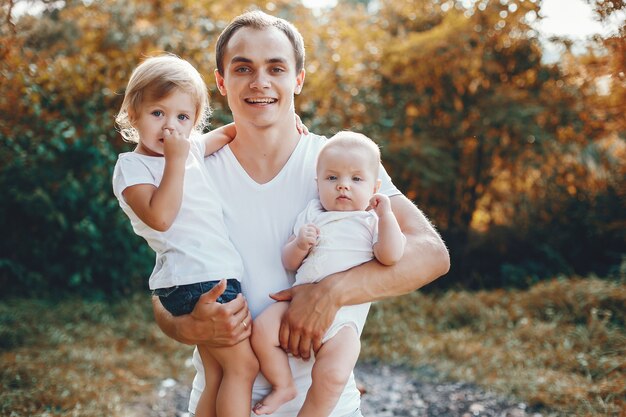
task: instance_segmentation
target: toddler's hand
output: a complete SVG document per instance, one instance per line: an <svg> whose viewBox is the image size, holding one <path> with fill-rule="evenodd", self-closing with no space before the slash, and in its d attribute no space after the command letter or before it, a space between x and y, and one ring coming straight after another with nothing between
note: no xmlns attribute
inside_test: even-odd
<svg viewBox="0 0 626 417"><path fill-rule="evenodd" d="M377 217L382 217L383 215L388 213L392 213L390 200L388 196L383 194L377 193L372 196L369 202L370 206L375 212L379 216Z"/></svg>
<svg viewBox="0 0 626 417"><path fill-rule="evenodd" d="M298 133L302 134L306 135L305 136L309 134L309 131L307 127L303 122L298 114L295 114L296 126Z"/></svg>
<svg viewBox="0 0 626 417"><path fill-rule="evenodd" d="M300 228L299 232L296 238L296 242L298 247L302 250L309 251L312 247L316 245L319 234L319 229L313 224L306 224Z"/></svg>
<svg viewBox="0 0 626 417"><path fill-rule="evenodd" d="M168 128L164 128L163 131L164 153L164 157L169 160L186 160L190 146L189 140L176 130Z"/></svg>

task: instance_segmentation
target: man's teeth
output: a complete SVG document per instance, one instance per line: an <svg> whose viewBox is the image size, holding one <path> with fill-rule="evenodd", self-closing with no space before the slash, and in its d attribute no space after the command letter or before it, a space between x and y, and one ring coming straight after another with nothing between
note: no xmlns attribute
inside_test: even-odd
<svg viewBox="0 0 626 417"><path fill-rule="evenodd" d="M246 100L247 102L255 104L268 104L272 103L276 101L276 99L270 98L250 98Z"/></svg>

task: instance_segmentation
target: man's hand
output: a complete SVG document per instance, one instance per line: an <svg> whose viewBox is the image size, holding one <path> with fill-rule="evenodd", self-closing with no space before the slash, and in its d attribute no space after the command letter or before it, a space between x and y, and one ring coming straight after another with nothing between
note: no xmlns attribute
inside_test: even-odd
<svg viewBox="0 0 626 417"><path fill-rule="evenodd" d="M291 301L287 311L283 316L279 333L279 341L282 349L296 357L308 360L311 355L311 349L317 353L322 345L322 338L332 323L339 308L334 302L328 290L322 285L323 281L316 284L305 284L296 286L271 295L274 300L281 301Z"/></svg>
<svg viewBox="0 0 626 417"><path fill-rule="evenodd" d="M213 347L223 347L232 346L250 337L252 325L252 319L245 300L240 293L237 298L226 304L220 304L215 301L224 292L227 281L223 280L208 292L202 295L193 310L190 314L176 317L163 314L164 309L160 303L158 297L152 298L157 322L163 331L169 336L181 342L189 344L203 344Z"/></svg>

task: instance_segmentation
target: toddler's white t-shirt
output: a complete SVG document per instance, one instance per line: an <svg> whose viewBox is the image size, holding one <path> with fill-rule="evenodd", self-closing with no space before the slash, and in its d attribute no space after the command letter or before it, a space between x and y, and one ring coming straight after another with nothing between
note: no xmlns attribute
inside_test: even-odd
<svg viewBox="0 0 626 417"><path fill-rule="evenodd" d="M241 279L243 272L243 264L241 258L230 240L224 221L220 194L215 191L215 186L204 165L204 142L192 139L189 153L185 165L182 203L179 212L172 225L167 231L161 232L154 230L141 221L124 199L123 192L127 187L140 184L159 185L162 179L166 158L143 155L135 152L120 153L113 174L113 189L121 207L128 217L136 234L144 238L156 254L155 266L149 280L150 289L164 288L226 278Z"/></svg>

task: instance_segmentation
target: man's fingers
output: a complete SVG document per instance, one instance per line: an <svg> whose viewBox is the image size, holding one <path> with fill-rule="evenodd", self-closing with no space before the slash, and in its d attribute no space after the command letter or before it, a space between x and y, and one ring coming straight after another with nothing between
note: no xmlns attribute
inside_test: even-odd
<svg viewBox="0 0 626 417"><path fill-rule="evenodd" d="M291 332L289 336L289 346L288 350L292 355L296 357L300 357L300 334L298 333Z"/></svg>
<svg viewBox="0 0 626 417"><path fill-rule="evenodd" d="M316 338L312 341L312 345L313 351L315 352L316 356L322 346L322 338Z"/></svg>
<svg viewBox="0 0 626 417"><path fill-rule="evenodd" d="M281 322L279 333L279 341L280 345L283 350L287 351L289 344L289 327L283 322Z"/></svg>
<svg viewBox="0 0 626 417"><path fill-rule="evenodd" d="M270 295L271 298L277 301L290 301L292 298L292 289L290 288L271 294Z"/></svg>
<svg viewBox="0 0 626 417"><path fill-rule="evenodd" d="M252 328L252 317L245 300L242 294L238 294L235 299L223 305L226 309L230 310L231 315L231 319L230 323L233 336L237 339L237 343L249 337L250 337Z"/></svg>
<svg viewBox="0 0 626 417"><path fill-rule="evenodd" d="M226 280L223 279L209 291L201 295L198 302L205 303L212 303L216 302L218 298L222 295L226 288Z"/></svg>
<svg viewBox="0 0 626 417"><path fill-rule="evenodd" d="M303 336L300 338L299 349L299 356L304 360L309 360L310 358L311 346L311 339L307 336Z"/></svg>

